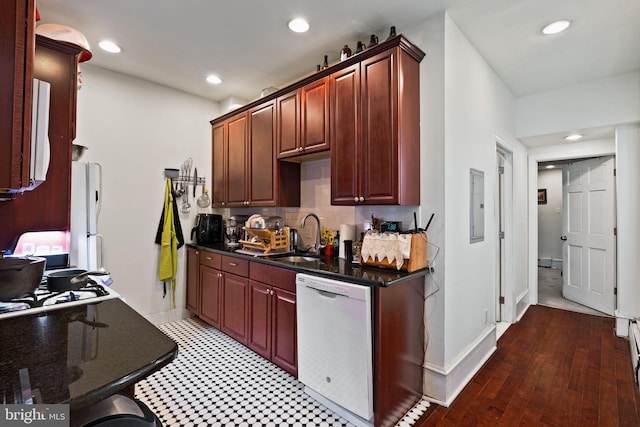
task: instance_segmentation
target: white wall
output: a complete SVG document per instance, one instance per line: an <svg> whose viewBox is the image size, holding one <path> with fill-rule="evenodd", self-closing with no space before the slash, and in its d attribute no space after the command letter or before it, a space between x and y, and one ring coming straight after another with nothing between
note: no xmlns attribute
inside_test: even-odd
<svg viewBox="0 0 640 427"><path fill-rule="evenodd" d="M163 203L165 187L164 168L178 168L186 158L192 157L199 176L211 177L210 120L219 114L217 103L142 80L83 63L83 87L78 93L77 122L77 137L75 142L89 147L81 161L97 161L103 165L103 207L98 223L98 232L104 235L105 267L112 272L113 287L135 309L145 316L172 315L171 299L162 297L162 283L158 279L159 246L154 243ZM185 249L181 248L179 254L176 299L176 307L184 307L185 291ZM187 242L197 209L193 208L189 215L181 214L181 222Z"/></svg>
<svg viewBox="0 0 640 427"><path fill-rule="evenodd" d="M421 129L420 133L421 143L421 204L418 215L420 224L424 226L433 212L434 217L428 231L428 252L434 268L433 276L427 276L425 292L432 295L425 301L426 364L440 371L444 365L445 355L445 326L444 322L445 296L444 284L445 276L445 254L444 153L444 14L429 20L423 24L404 32L410 40L423 50L426 54L420 65L420 113ZM429 388L436 388L437 384L429 384ZM432 259L433 255L437 255L436 260Z"/></svg>
<svg viewBox="0 0 640 427"><path fill-rule="evenodd" d="M526 209L515 206L526 204L526 197L521 190L526 186L526 150L514 137L514 99L508 90L447 15L441 15L403 33L427 53L421 65L421 114L422 192L421 217L423 221L435 211L435 217L429 232L429 240L436 243L441 249L436 265L435 279L427 277L427 292L438 291L426 301L426 320L428 341L424 391L431 399L447 404L452 400L495 348L495 263L497 236L494 194L496 183L496 142L499 136L511 146L514 169L513 190L513 227L526 221ZM485 171L485 241L469 244L469 168ZM521 227L514 239L514 254L526 254L526 231ZM511 273L523 283L526 278L526 265L518 264Z"/></svg>
<svg viewBox="0 0 640 427"><path fill-rule="evenodd" d="M445 225L447 256L445 261L446 279L445 328L445 369L453 371L453 379L447 387L447 397L457 394L458 388L465 383L470 369L476 369L475 362L487 356L495 344L494 324L495 320L496 282L495 260L497 243L497 229L494 221L496 205L491 199L496 183L496 133L511 138L514 133L514 98L493 71L447 15L445 21L445 207L448 219ZM469 171L471 167L485 172L485 241L469 244ZM455 371L457 365L463 366L459 373Z"/></svg>
<svg viewBox="0 0 640 427"><path fill-rule="evenodd" d="M617 254L618 306L616 316L624 319L633 318L640 318L640 222L640 174L638 166L640 162L640 125L636 124L631 125L619 126L616 130L617 205L618 221ZM623 331L619 331L619 335L626 335Z"/></svg>
<svg viewBox="0 0 640 427"><path fill-rule="evenodd" d="M604 79L579 84L518 98L516 105L516 137L537 136L577 129L583 129L604 126L609 126L637 121L640 116L640 71L636 71Z"/></svg>
<svg viewBox="0 0 640 427"><path fill-rule="evenodd" d="M546 189L547 193L547 204L538 204L538 258L562 259L562 240L560 240L562 233L562 168L546 170L538 171L538 189Z"/></svg>

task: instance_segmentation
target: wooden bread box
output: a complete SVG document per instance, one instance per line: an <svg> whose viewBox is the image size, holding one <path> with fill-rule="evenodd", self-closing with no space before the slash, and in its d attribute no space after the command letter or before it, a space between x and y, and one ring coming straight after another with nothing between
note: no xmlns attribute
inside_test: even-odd
<svg viewBox="0 0 640 427"><path fill-rule="evenodd" d="M410 253L410 257L404 259L400 270L404 270L409 272L413 272L427 267L427 237L426 233L416 233L411 234ZM386 256L380 260L377 257L373 258L369 255L366 260L362 255L360 262L361 265L375 266L379 267L395 269L398 270L396 259L390 263ZM367 235L365 235L365 239L367 239Z"/></svg>

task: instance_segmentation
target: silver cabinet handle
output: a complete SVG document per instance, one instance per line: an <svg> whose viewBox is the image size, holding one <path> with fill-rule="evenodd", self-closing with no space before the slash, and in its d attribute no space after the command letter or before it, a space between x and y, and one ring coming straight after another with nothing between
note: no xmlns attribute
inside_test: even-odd
<svg viewBox="0 0 640 427"><path fill-rule="evenodd" d="M360 196L359 201L360 202L364 202L365 198L364 200L364 197Z"/></svg>

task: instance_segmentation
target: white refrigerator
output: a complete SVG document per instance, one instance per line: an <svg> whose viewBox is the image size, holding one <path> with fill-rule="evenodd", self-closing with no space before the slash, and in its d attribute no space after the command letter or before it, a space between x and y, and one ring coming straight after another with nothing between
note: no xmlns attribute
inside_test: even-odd
<svg viewBox="0 0 640 427"><path fill-rule="evenodd" d="M101 235L97 233L97 221L100 211L102 200L102 170L100 164L74 161L72 165L71 201L70 220L70 253L69 265L75 267L91 271L103 268L103 240Z"/></svg>

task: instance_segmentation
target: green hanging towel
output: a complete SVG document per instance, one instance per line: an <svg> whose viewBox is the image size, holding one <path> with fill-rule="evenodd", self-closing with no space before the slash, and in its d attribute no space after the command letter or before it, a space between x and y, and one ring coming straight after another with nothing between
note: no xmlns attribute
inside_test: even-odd
<svg viewBox="0 0 640 427"><path fill-rule="evenodd" d="M176 229L174 221L173 198L171 182L167 180L166 186L163 221L162 227L160 256L159 269L159 279L163 281L171 281L172 297L172 305L174 309L176 308L175 299L176 279L178 260L178 239L176 233Z"/></svg>

